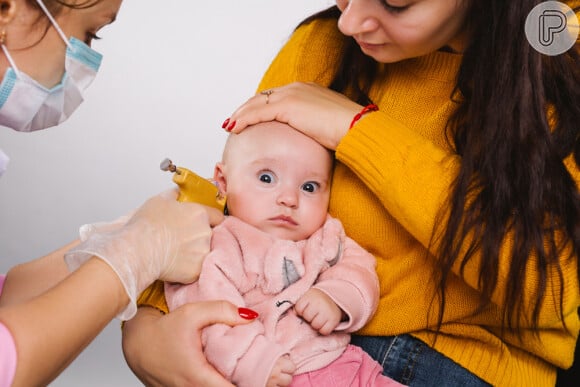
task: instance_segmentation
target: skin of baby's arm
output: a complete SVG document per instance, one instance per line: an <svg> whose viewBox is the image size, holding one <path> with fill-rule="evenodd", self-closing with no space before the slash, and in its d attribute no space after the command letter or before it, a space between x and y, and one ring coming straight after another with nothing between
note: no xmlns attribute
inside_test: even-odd
<svg viewBox="0 0 580 387"><path fill-rule="evenodd" d="M298 300L294 307L296 313L311 325L313 329L317 330L320 334L325 335L332 333L342 320L344 314L340 307L324 292L315 288L311 288Z"/></svg>

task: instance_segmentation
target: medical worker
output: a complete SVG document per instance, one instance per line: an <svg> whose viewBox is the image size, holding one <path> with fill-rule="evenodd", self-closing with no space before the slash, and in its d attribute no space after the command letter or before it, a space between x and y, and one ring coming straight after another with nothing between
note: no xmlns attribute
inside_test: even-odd
<svg viewBox="0 0 580 387"><path fill-rule="evenodd" d="M176 202L173 192L151 198L129 218L109 224L85 227L81 242L75 242L47 256L11 269L6 277L0 275L0 386L47 385L80 353L115 316L125 320L132 317L136 312L135 299L155 279L188 283L197 279L203 258L209 249L211 229L208 225L218 223L223 215L199 205ZM0 87L0 126L27 132L55 126L67 119L83 100L83 93L98 71L102 56L89 46L101 28L114 22L122 0L0 0L0 74L3 78ZM206 325L218 322L233 324L251 321L256 313L224 302L189 304L159 323L174 330L176 340L188 340L188 364L198 364L193 375L174 378L182 384L209 385L229 385L214 369L208 365L201 351L200 330ZM5 170L8 159L0 150L0 174ZM171 318L186 315L180 326L172 325Z"/></svg>

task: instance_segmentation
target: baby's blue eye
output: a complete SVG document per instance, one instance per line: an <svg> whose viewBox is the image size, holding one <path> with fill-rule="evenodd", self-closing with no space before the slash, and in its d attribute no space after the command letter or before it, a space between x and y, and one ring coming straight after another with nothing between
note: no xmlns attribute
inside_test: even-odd
<svg viewBox="0 0 580 387"><path fill-rule="evenodd" d="M259 174L259 180L262 182L269 184L273 182L274 181L274 177L272 173L268 172L263 172Z"/></svg>
<svg viewBox="0 0 580 387"><path fill-rule="evenodd" d="M302 185L302 190L312 193L316 191L319 187L319 184L315 182L307 182Z"/></svg>

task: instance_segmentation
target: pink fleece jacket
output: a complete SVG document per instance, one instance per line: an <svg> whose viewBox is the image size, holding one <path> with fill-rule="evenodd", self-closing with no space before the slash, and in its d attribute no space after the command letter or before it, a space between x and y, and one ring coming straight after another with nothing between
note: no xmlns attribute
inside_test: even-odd
<svg viewBox="0 0 580 387"><path fill-rule="evenodd" d="M324 367L339 357L349 343L350 333L360 329L374 313L378 303L379 289L374 257L345 235L342 224L329 216L324 225L307 240L296 242L278 239L231 216L213 230L212 250L205 259L199 280L191 285L165 284L165 294L170 311L188 302L217 299L226 299L237 305L248 307L258 312L261 317L252 323L232 327L222 324L216 324L204 329L202 338L207 359L231 381L239 386L264 386L277 359L287 353L297 366L296 375ZM304 293L313 286L329 295L348 317L329 336L322 336L294 312L293 306Z"/></svg>

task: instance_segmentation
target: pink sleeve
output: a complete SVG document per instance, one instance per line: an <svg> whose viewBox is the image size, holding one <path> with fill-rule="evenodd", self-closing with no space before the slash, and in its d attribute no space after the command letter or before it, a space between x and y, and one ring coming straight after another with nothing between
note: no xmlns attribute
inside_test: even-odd
<svg viewBox="0 0 580 387"><path fill-rule="evenodd" d="M2 274L0 274L0 296L2 293L4 284L6 276Z"/></svg>
<svg viewBox="0 0 580 387"><path fill-rule="evenodd" d="M0 386L7 386L11 385L14 377L16 366L16 347L12 336L9 330L0 322ZM5 275L0 275L0 295L1 295L5 279Z"/></svg>
<svg viewBox="0 0 580 387"><path fill-rule="evenodd" d="M363 327L373 315L378 305L379 297L379 280L375 270L376 260L372 255L350 238L345 237L341 257L336 264L321 273L314 287L326 293L348 316L347 321L340 323L335 331L355 332ZM323 226L326 233L333 231L332 226L343 230L342 226L338 220L332 218ZM332 238L326 237L326 239L332 240ZM313 241L313 236L309 241Z"/></svg>
<svg viewBox="0 0 580 387"><path fill-rule="evenodd" d="M12 336L9 330L0 322L0 386L11 386L15 374L17 357L15 344Z"/></svg>

